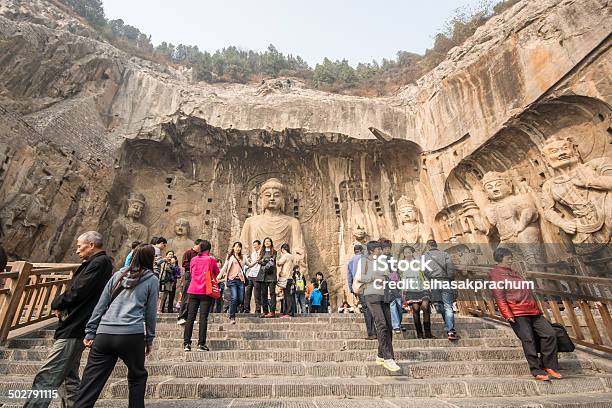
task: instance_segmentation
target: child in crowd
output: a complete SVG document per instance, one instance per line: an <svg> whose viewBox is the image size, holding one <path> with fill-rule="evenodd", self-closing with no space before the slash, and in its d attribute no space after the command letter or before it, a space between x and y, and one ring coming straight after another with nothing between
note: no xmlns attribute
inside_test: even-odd
<svg viewBox="0 0 612 408"><path fill-rule="evenodd" d="M312 281L313 288L312 292L309 297L311 306L311 313L320 313L321 311L321 306L323 299L323 295L318 287L315 277Z"/></svg>
<svg viewBox="0 0 612 408"><path fill-rule="evenodd" d="M338 313L354 313L354 309L352 306L351 307L347 301L344 301L341 307L338 308Z"/></svg>

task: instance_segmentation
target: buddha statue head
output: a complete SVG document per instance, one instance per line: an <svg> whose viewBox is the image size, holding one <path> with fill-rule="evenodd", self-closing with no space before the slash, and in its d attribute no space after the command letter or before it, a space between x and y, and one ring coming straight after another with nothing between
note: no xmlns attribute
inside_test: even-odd
<svg viewBox="0 0 612 408"><path fill-rule="evenodd" d="M276 178L270 178L260 186L260 191L261 207L264 213L268 210L274 212L279 212L284 213L286 201L286 188L282 182Z"/></svg>
<svg viewBox="0 0 612 408"><path fill-rule="evenodd" d="M481 181L484 189L487 195L490 199L495 201L500 200L511 195L513 191L513 187L511 179L505 173L495 172L487 172L483 177Z"/></svg>
<svg viewBox="0 0 612 408"><path fill-rule="evenodd" d="M357 241L361 241L365 239L367 235L367 232L364 226L358 223L354 226L353 231L353 236Z"/></svg>
<svg viewBox="0 0 612 408"><path fill-rule="evenodd" d="M128 197L127 204L128 202L127 214L127 218L131 218L136 220L140 218L144 209L145 205L145 197L140 193L131 193Z"/></svg>
<svg viewBox="0 0 612 408"><path fill-rule="evenodd" d="M175 223L175 234L178 236L184 236L188 235L190 227L189 221L187 219L183 218L178 218Z"/></svg>
<svg viewBox="0 0 612 408"><path fill-rule="evenodd" d="M401 224L410 223L414 223L419 221L419 211L415 204L414 204L413 200L409 199L405 196L401 196L397 202L397 211L399 220Z"/></svg>
<svg viewBox="0 0 612 408"><path fill-rule="evenodd" d="M552 137L543 144L542 151L548 163L553 169L568 168L572 168L580 162L580 155L575 145L569 137Z"/></svg>

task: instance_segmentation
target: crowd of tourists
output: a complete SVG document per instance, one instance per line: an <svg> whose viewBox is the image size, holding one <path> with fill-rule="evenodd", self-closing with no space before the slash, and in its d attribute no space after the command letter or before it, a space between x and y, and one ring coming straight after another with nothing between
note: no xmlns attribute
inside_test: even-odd
<svg viewBox="0 0 612 408"><path fill-rule="evenodd" d="M180 262L163 237L156 238L150 243L135 243L120 269L113 273L113 259L104 251L101 233L90 231L78 236L75 253L83 260L67 289L52 301L52 310L59 320L51 350L34 378L32 390L57 392L63 406L93 407L119 358L126 364L130 407L143 407L148 374L145 368L145 359L153 350L157 314L162 311L178 313L178 323L184 325L184 351L191 351L191 338L196 317L199 311L198 351L208 351L206 340L209 313L213 311L227 312L234 325L237 313L256 313L262 318L274 318L279 308L281 317L293 316L297 313L329 313L329 292L323 275L320 271L308 282L287 244L283 244L278 252L270 238L254 241L249 254L239 242L234 243L226 257L219 259L211 255L211 243L206 240L196 240ZM443 316L445 335L451 342L459 339L455 329L453 303L456 297L452 290L426 288L425 281L434 279L450 281L454 279L454 266L449 255L438 249L435 240L428 241L423 256L434 265L426 270L397 271L392 268L382 269L376 266L381 259L391 265L394 256L391 243L384 239L353 247L355 254L348 264L348 286L360 304L354 309L346 300L338 309L338 313L353 313L359 310L363 313L369 340L378 340L376 362L392 372L401 369L395 361L392 338L407 328L401 325L403 312L412 313L417 338L433 338L430 309L434 307ZM532 374L539 380L559 379L556 332L544 317L532 293L524 289L493 291L497 306L520 340ZM512 254L507 248L498 248L494 255L497 265L490 273L490 280L522 280L521 276L510 268ZM33 393L24 407L49 407L52 393ZM388 285L377 285L376 281L396 282L407 278L417 281L409 290L397 290ZM413 247L403 246L396 259L411 260L416 255ZM90 349L85 369L79 380L79 365L84 348ZM178 287L178 302L173 301ZM222 292L229 295L224 303ZM253 295L255 308L250 307Z"/></svg>
<svg viewBox="0 0 612 408"><path fill-rule="evenodd" d="M354 246L354 254L347 266L348 287L357 299L364 316L367 333L366 339L378 341L376 363L393 372L401 370L395 360L392 339L394 334L401 334L406 328L401 325L403 312L411 313L417 338L435 339L431 329L431 312L432 304L443 319L445 335L450 342L460 340L455 328L454 307L456 293L450 284L455 278L455 267L449 254L439 249L435 240L427 241L422 256L423 264L427 264L427 268L396 268L399 260L412 261L415 257L415 248L407 245L400 248L397 255L393 255L393 245L390 240L369 241L365 247L359 244ZM492 292L501 315L506 319L521 342L531 372L535 379L543 381L563 378L559 372L557 335L551 324L544 316L532 292L517 285L512 285L518 289L497 289ZM515 282L524 280L519 274L511 269L512 253L508 248L498 247L493 255L497 265L490 271L489 280L497 282L502 281ZM401 280L408 284L402 291L397 283ZM426 281L430 283L437 281L440 285L425 285ZM381 261L387 264L386 268L379 267ZM346 310L346 305L341 309Z"/></svg>

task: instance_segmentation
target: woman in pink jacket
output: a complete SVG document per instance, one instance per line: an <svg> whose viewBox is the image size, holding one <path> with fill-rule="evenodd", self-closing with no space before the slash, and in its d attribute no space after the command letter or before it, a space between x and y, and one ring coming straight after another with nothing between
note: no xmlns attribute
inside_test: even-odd
<svg viewBox="0 0 612 408"><path fill-rule="evenodd" d="M206 345L207 323L209 313L215 300L212 295L213 291L212 282L216 282L217 277L220 273L215 257L210 256L211 243L204 239L200 244L200 250L199 254L191 259L189 268L191 275L191 281L187 293L189 294L188 315L184 330L184 351L191 351L191 340L193 327L198 309L200 309L199 326L198 351L210 351Z"/></svg>

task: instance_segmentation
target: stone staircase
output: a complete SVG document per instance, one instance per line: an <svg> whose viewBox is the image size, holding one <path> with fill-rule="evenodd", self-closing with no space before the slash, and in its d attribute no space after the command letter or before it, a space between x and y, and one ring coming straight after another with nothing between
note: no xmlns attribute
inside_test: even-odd
<svg viewBox="0 0 612 408"><path fill-rule="evenodd" d="M532 380L519 343L509 327L479 318L457 317L460 340L452 343L443 338L441 318L436 315L432 323L435 339L417 339L410 319L404 319L408 330L393 338L396 358L402 369L393 375L375 363L377 342L365 340L365 329L362 316L333 314L281 319L260 319L251 315L239 315L236 325L231 325L225 316L212 315L209 321L208 343L211 352L182 352L182 328L176 325L175 315L160 315L158 319L156 349L148 359L147 406L158 407L466 407L612 407L612 360L578 351L559 356L566 379L544 383ZM34 375L52 343L53 330L51 326L10 340L0 352L0 371L3 379L0 386L0 403L10 406L21 406L22 402L7 399L8 390L29 389ZM120 362L108 382L97 406L106 407L127 406L126 367ZM197 325L194 331L194 346L197 341ZM86 351L81 364L86 362Z"/></svg>

